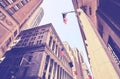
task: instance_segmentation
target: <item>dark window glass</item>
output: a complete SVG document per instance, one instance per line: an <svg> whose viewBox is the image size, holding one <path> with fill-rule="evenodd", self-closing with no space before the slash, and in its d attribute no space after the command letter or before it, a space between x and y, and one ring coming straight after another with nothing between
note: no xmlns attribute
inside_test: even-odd
<svg viewBox="0 0 120 79"><path fill-rule="evenodd" d="M102 24L98 23L98 31L101 37L103 37L103 28Z"/></svg>
<svg viewBox="0 0 120 79"><path fill-rule="evenodd" d="M117 44L118 43L114 43L116 42L111 38L113 37L109 36L108 43L112 48L112 52L115 53L115 54L119 60L120 62L120 49Z"/></svg>
<svg viewBox="0 0 120 79"><path fill-rule="evenodd" d="M51 45L52 41L52 37L50 37L49 44L49 48Z"/></svg>
<svg viewBox="0 0 120 79"><path fill-rule="evenodd" d="M17 29L14 33L14 38L17 34Z"/></svg>
<svg viewBox="0 0 120 79"><path fill-rule="evenodd" d="M11 43L11 39L10 37L6 43L6 47L7 46Z"/></svg>
<svg viewBox="0 0 120 79"><path fill-rule="evenodd" d="M0 20L4 20L6 17L0 10Z"/></svg>
<svg viewBox="0 0 120 79"><path fill-rule="evenodd" d="M7 6L4 2L0 1L0 6L2 6L4 8Z"/></svg>
<svg viewBox="0 0 120 79"><path fill-rule="evenodd" d="M89 14L92 15L92 9L93 8L89 7Z"/></svg>
<svg viewBox="0 0 120 79"><path fill-rule="evenodd" d="M54 52L55 45L55 41L53 41L52 49Z"/></svg>
<svg viewBox="0 0 120 79"><path fill-rule="evenodd" d="M46 73L44 71L42 79L46 79L46 76L45 78Z"/></svg>
<svg viewBox="0 0 120 79"><path fill-rule="evenodd" d="M33 56L29 56L28 59L29 63L31 61Z"/></svg>
<svg viewBox="0 0 120 79"><path fill-rule="evenodd" d="M50 60L50 66L49 71L51 74L51 72L53 65L53 60Z"/></svg>
<svg viewBox="0 0 120 79"><path fill-rule="evenodd" d="M47 69L50 57L48 56L47 55L46 59L44 71Z"/></svg>

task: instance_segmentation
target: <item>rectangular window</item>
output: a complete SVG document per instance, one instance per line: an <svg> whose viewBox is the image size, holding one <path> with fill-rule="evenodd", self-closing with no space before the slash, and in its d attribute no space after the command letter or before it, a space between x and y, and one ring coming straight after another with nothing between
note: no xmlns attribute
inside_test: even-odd
<svg viewBox="0 0 120 79"><path fill-rule="evenodd" d="M13 13L15 12L10 9L8 9L7 12L11 15L15 14Z"/></svg>
<svg viewBox="0 0 120 79"><path fill-rule="evenodd" d="M53 65L53 60L50 60L50 64L49 73L51 73Z"/></svg>
<svg viewBox="0 0 120 79"><path fill-rule="evenodd" d="M6 17L0 10L0 20L4 20Z"/></svg>
<svg viewBox="0 0 120 79"><path fill-rule="evenodd" d="M51 47L52 39L52 37L50 37L49 43L49 47Z"/></svg>
<svg viewBox="0 0 120 79"><path fill-rule="evenodd" d="M15 11L18 11L19 9L17 5L16 5L13 7Z"/></svg>
<svg viewBox="0 0 120 79"><path fill-rule="evenodd" d="M27 4L27 2L28 1L24 0L22 2L23 5Z"/></svg>
<svg viewBox="0 0 120 79"><path fill-rule="evenodd" d="M7 6L11 4L7 1L5 0L2 0L5 4Z"/></svg>
<svg viewBox="0 0 120 79"><path fill-rule="evenodd" d="M17 6L19 9L23 7L22 6L19 2L17 5Z"/></svg>
<svg viewBox="0 0 120 79"><path fill-rule="evenodd" d="M26 0L29 2L31 0Z"/></svg>
<svg viewBox="0 0 120 79"><path fill-rule="evenodd" d="M6 43L6 47L7 46L11 43L11 39L10 37Z"/></svg>
<svg viewBox="0 0 120 79"><path fill-rule="evenodd" d="M48 56L46 56L46 58L44 70L45 72L47 69L50 57Z"/></svg>
<svg viewBox="0 0 120 79"><path fill-rule="evenodd" d="M12 0L14 2L17 0Z"/></svg>
<svg viewBox="0 0 120 79"><path fill-rule="evenodd" d="M29 62L31 62L33 56L29 56L28 59Z"/></svg>
<svg viewBox="0 0 120 79"><path fill-rule="evenodd" d="M17 29L14 33L14 38L17 34Z"/></svg>
<svg viewBox="0 0 120 79"><path fill-rule="evenodd" d="M115 42L111 36L109 36L108 43L109 47L110 47L113 54L115 54L115 55L119 60L120 62L120 49L116 42Z"/></svg>
<svg viewBox="0 0 120 79"><path fill-rule="evenodd" d="M58 49L58 45L56 45L55 53L57 56Z"/></svg>
<svg viewBox="0 0 120 79"><path fill-rule="evenodd" d="M44 72L42 78L42 79L46 79L45 75L47 74Z"/></svg>
<svg viewBox="0 0 120 79"><path fill-rule="evenodd" d="M24 5L21 1L19 4L23 7Z"/></svg>
<svg viewBox="0 0 120 79"><path fill-rule="evenodd" d="M98 23L98 31L101 37L103 37L103 25L100 23Z"/></svg>
<svg viewBox="0 0 120 79"><path fill-rule="evenodd" d="M4 8L7 6L4 2L0 1L0 6L2 6Z"/></svg>
<svg viewBox="0 0 120 79"><path fill-rule="evenodd" d="M55 46L55 41L53 41L52 49L54 52Z"/></svg>
<svg viewBox="0 0 120 79"><path fill-rule="evenodd" d="M93 8L89 7L89 14L92 15L92 9Z"/></svg>
<svg viewBox="0 0 120 79"><path fill-rule="evenodd" d="M13 2L13 0L7 0L9 4L12 4Z"/></svg>

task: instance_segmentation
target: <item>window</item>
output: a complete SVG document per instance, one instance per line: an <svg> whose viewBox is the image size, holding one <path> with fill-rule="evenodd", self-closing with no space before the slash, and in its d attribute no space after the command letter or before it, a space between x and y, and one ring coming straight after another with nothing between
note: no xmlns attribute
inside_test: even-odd
<svg viewBox="0 0 120 79"><path fill-rule="evenodd" d="M21 2L19 3L22 8L23 6L25 5Z"/></svg>
<svg viewBox="0 0 120 79"><path fill-rule="evenodd" d="M13 0L7 0L9 4L12 4L13 2Z"/></svg>
<svg viewBox="0 0 120 79"><path fill-rule="evenodd" d="M49 44L49 48L51 45L52 41L52 37L50 37Z"/></svg>
<svg viewBox="0 0 120 79"><path fill-rule="evenodd" d="M4 2L0 1L0 6L2 6L4 8L7 6Z"/></svg>
<svg viewBox="0 0 120 79"><path fill-rule="evenodd" d="M46 76L45 78L46 73L44 71L42 79L46 79Z"/></svg>
<svg viewBox="0 0 120 79"><path fill-rule="evenodd" d="M44 71L48 70L47 69L50 57L48 56L46 56L45 66Z"/></svg>
<svg viewBox="0 0 120 79"><path fill-rule="evenodd" d="M34 42L30 42L29 45L32 46Z"/></svg>
<svg viewBox="0 0 120 79"><path fill-rule="evenodd" d="M111 36L109 36L108 43L108 45L111 49L111 51L114 55L116 59L118 59L119 62L120 60L120 49L116 42L115 42Z"/></svg>
<svg viewBox="0 0 120 79"><path fill-rule="evenodd" d="M53 74L56 75L56 71L57 67L56 69L57 64L55 62L54 65L54 70ZM55 79L55 76L53 76L53 79Z"/></svg>
<svg viewBox="0 0 120 79"><path fill-rule="evenodd" d="M7 1L5 0L2 0L5 4L7 6L11 4Z"/></svg>
<svg viewBox="0 0 120 79"><path fill-rule="evenodd" d="M15 11L18 11L20 9L16 6L18 5L16 5L13 7Z"/></svg>
<svg viewBox="0 0 120 79"><path fill-rule="evenodd" d="M11 15L13 15L15 11L15 10L11 8L6 11Z"/></svg>
<svg viewBox="0 0 120 79"><path fill-rule="evenodd" d="M19 2L17 5L17 6L19 9L23 7L22 6Z"/></svg>
<svg viewBox="0 0 120 79"><path fill-rule="evenodd" d="M89 7L89 14L92 15L92 9L93 8Z"/></svg>
<svg viewBox="0 0 120 79"><path fill-rule="evenodd" d="M53 65L53 58L52 60L51 58L50 63L49 73L51 73Z"/></svg>
<svg viewBox="0 0 120 79"><path fill-rule="evenodd" d="M33 56L30 55L28 58L28 61L31 62Z"/></svg>
<svg viewBox="0 0 120 79"><path fill-rule="evenodd" d="M24 0L20 2L24 5L27 4L26 0Z"/></svg>
<svg viewBox="0 0 120 79"><path fill-rule="evenodd" d="M55 41L53 41L52 49L54 52L55 45Z"/></svg>
<svg viewBox="0 0 120 79"><path fill-rule="evenodd" d="M26 1L31 1L29 0L28 0Z"/></svg>
<svg viewBox="0 0 120 79"><path fill-rule="evenodd" d="M12 0L14 2L17 0Z"/></svg>
<svg viewBox="0 0 120 79"><path fill-rule="evenodd" d="M58 46L58 45L56 45L55 53L57 56Z"/></svg>
<svg viewBox="0 0 120 79"><path fill-rule="evenodd" d="M102 24L98 23L98 31L101 37L103 37L103 28Z"/></svg>
<svg viewBox="0 0 120 79"><path fill-rule="evenodd" d="M49 74L48 79L50 79L50 75Z"/></svg>
<svg viewBox="0 0 120 79"><path fill-rule="evenodd" d="M14 38L17 34L17 29L14 33Z"/></svg>
<svg viewBox="0 0 120 79"><path fill-rule="evenodd" d="M0 10L0 20L4 20L6 17Z"/></svg>
<svg viewBox="0 0 120 79"><path fill-rule="evenodd" d="M10 37L6 43L6 47L7 46L10 44L11 40L11 39Z"/></svg>

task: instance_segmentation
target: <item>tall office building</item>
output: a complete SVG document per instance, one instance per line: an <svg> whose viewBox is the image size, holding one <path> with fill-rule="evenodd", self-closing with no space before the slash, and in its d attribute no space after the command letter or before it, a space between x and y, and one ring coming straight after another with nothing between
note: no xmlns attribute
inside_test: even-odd
<svg viewBox="0 0 120 79"><path fill-rule="evenodd" d="M108 54L109 58L111 61L115 69L119 75L120 77L120 8L119 4L120 6L120 1L118 0L99 0L99 3L97 11L97 19L98 23L97 30L101 37L107 47L108 52L105 52Z"/></svg>
<svg viewBox="0 0 120 79"><path fill-rule="evenodd" d="M109 0L111 1L105 0L99 0L97 3L99 5L93 4L96 5L95 8L98 7L98 8L94 10L92 8L92 12L96 14L96 15L92 18L97 17L95 21L91 18L84 9L83 7L77 7L74 9L78 11L76 12L80 12L81 14L77 16L78 22L80 26L80 28L82 35L84 43L86 47L90 63L92 72L94 77L94 79L101 79L102 76L102 79L118 79L120 78L119 62L119 50L120 52L119 43L119 25L118 21L119 15L118 15L119 13L120 12L115 10L119 10L119 5L118 7L119 1L115 0L117 1ZM95 25L94 21L95 22L97 23ZM96 12L97 9L97 14ZM96 0L94 1L96 2ZM107 4L109 5L106 5Z"/></svg>
<svg viewBox="0 0 120 79"><path fill-rule="evenodd" d="M40 4L41 4L43 0L1 0L0 3L0 33L1 31L0 36L0 58L4 55L7 49L10 44L16 37L20 32L22 30L26 28L27 28L27 24L29 24L31 18L32 19L33 17L33 22L32 20L33 25L31 25L31 27L35 25L36 24L38 23L33 23L41 19L43 15L43 11L41 7L40 8Z"/></svg>
<svg viewBox="0 0 120 79"><path fill-rule="evenodd" d="M49 24L48 24L37 27L22 31L17 38L21 38L21 40L11 49L13 50L8 51L5 56L6 56L5 58L0 65L0 78L3 79L40 79L73 79L72 74L72 69L73 65L69 56L66 50L65 50L63 45L59 37L56 32L51 23Z"/></svg>
<svg viewBox="0 0 120 79"><path fill-rule="evenodd" d="M73 48L73 50L67 42L63 42L64 45L66 50L67 50L67 52L70 57L72 61L74 66L72 68L73 78L76 79L84 79L83 71L82 64L84 62L83 58L81 54L77 48Z"/></svg>

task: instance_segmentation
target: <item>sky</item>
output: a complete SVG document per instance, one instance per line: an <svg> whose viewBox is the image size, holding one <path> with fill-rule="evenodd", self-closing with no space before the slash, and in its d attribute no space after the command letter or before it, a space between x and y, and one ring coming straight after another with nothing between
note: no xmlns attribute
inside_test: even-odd
<svg viewBox="0 0 120 79"><path fill-rule="evenodd" d="M67 41L72 48L76 47L80 52L81 50L84 57L84 59L88 66L89 66L88 63L88 62L85 49L84 46L81 34L79 28L77 21L77 17L76 17L75 13L71 13L67 14L66 18L68 19L67 24L64 24L63 20L62 13L72 11L74 11L73 4L72 5L72 0L43 0L43 2L41 6L44 10L44 15L40 24L40 25L49 24L47 23L52 23L52 24L56 31L62 42L65 41Z"/></svg>

